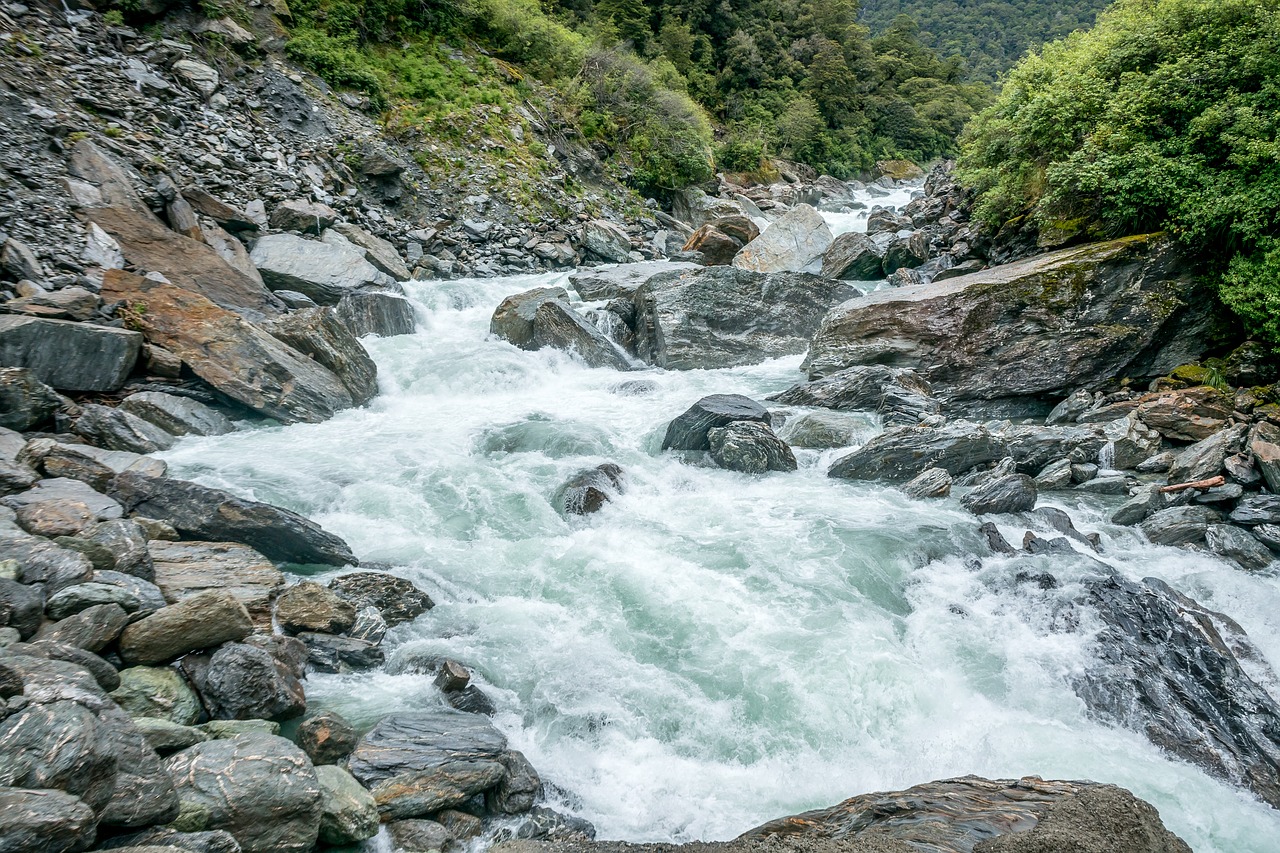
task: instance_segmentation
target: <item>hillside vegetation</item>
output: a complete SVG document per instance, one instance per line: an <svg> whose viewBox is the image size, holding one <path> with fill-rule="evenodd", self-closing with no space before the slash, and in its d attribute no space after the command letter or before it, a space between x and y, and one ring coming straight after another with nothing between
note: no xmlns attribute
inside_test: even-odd
<svg viewBox="0 0 1280 853"><path fill-rule="evenodd" d="M1237 313L1249 331L1280 347L1280 10L1273 0L1118 0L1092 30L1076 33L1023 60L1011 71L996 102L977 117L966 133L960 164L962 180L978 189L978 214L994 226L1027 214L1042 229L1116 235L1167 229L1207 266L1225 304Z"/></svg>

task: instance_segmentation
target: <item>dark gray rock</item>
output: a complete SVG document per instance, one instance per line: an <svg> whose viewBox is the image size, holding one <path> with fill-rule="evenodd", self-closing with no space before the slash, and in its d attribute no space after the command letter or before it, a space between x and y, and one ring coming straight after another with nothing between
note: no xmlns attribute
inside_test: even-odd
<svg viewBox="0 0 1280 853"><path fill-rule="evenodd" d="M152 457L125 451L113 451L86 444L73 444L56 442L49 439L38 439L29 443L24 454L50 478L62 478L79 480L99 492L107 492L111 481L119 472L134 471L152 476L164 476L167 471L166 463Z"/></svg>
<svg viewBox="0 0 1280 853"><path fill-rule="evenodd" d="M155 391L145 391L130 395L119 405L121 409L149 422L170 435L177 436L191 435L210 436L226 434L234 430L233 422L220 412L193 399Z"/></svg>
<svg viewBox="0 0 1280 853"><path fill-rule="evenodd" d="M105 850L119 850L123 853L195 853L241 853L241 847L230 834L224 831L182 832L166 828L151 828L141 832L108 838L100 842L99 848Z"/></svg>
<svg viewBox="0 0 1280 853"><path fill-rule="evenodd" d="M541 790L541 780L533 766L521 752L511 750L501 755L499 759L508 770L498 785L486 794L486 805L489 811L496 814L520 814L528 812L533 806Z"/></svg>
<svg viewBox="0 0 1280 853"><path fill-rule="evenodd" d="M164 765L175 782L184 816L190 816L190 828L228 831L238 843L244 853L308 853L317 840L323 807L319 780L304 753L285 739L267 734L244 734L234 738L200 743L169 758Z"/></svg>
<svg viewBox="0 0 1280 853"><path fill-rule="evenodd" d="M496 308L490 322L490 332L522 349L536 349L534 342L535 317L538 309L546 302L567 302L568 294L563 288L538 288L508 297Z"/></svg>
<svg viewBox="0 0 1280 853"><path fill-rule="evenodd" d="M223 645L211 656L194 684L210 716L216 720L283 720L299 716L305 711L306 703L303 687L286 666L266 651L246 644L231 642Z"/></svg>
<svg viewBox="0 0 1280 853"><path fill-rule="evenodd" d="M303 233L319 234L337 221L338 215L332 208L324 204L302 199L295 199L280 202L273 211L269 221L271 228L283 231L295 231Z"/></svg>
<svg viewBox="0 0 1280 853"><path fill-rule="evenodd" d="M101 604L91 606L76 614L54 623L48 623L37 632L36 639L65 644L97 653L116 641L129 623L129 617L125 610L115 604Z"/></svg>
<svg viewBox="0 0 1280 853"><path fill-rule="evenodd" d="M865 234L856 232L850 232L837 236L823 256L821 274L828 278L857 281L874 281L883 278L882 262L885 254L883 248Z"/></svg>
<svg viewBox="0 0 1280 853"><path fill-rule="evenodd" d="M304 580L286 589L278 598L275 613L277 621L286 632L312 631L335 634L344 632L354 623L356 610L353 605L326 587L316 582Z"/></svg>
<svg viewBox="0 0 1280 853"><path fill-rule="evenodd" d="M650 278L635 292L637 353L647 362L668 369L707 369L737 366L804 352L825 311L858 292L847 283L800 273L761 273L725 266L664 273Z"/></svg>
<svg viewBox="0 0 1280 853"><path fill-rule="evenodd" d="M902 486L902 491L908 496L917 500L931 498L943 498L950 495L953 481L952 477L944 468L929 468Z"/></svg>
<svg viewBox="0 0 1280 853"><path fill-rule="evenodd" d="M321 238L327 242L331 239L333 231L346 243L362 250L367 260L380 270L398 282L408 281L411 276L410 271L392 244L350 223L340 222L334 224L330 232L326 232Z"/></svg>
<svg viewBox="0 0 1280 853"><path fill-rule="evenodd" d="M1184 449L1176 455L1168 473L1168 482L1174 484L1208 479L1222 473L1226 457L1239 451L1243 446L1248 430L1247 425L1237 425L1214 434Z"/></svg>
<svg viewBox="0 0 1280 853"><path fill-rule="evenodd" d="M546 300L539 305L534 314L532 342L528 349L554 348L574 353L590 367L607 367L619 370L630 370L633 366L628 358L610 338L570 307L567 302L556 300Z"/></svg>
<svg viewBox="0 0 1280 853"><path fill-rule="evenodd" d="M1268 524L1275 525L1280 523L1280 496L1274 495L1253 495L1243 499L1230 514L1229 518L1233 523L1249 526Z"/></svg>
<svg viewBox="0 0 1280 853"><path fill-rule="evenodd" d="M931 397L929 386L912 371L877 365L867 365L849 368L826 377L797 385L767 399L790 405L820 407L844 411L855 410L881 413L888 425L915 425L924 418L941 412L941 405Z"/></svg>
<svg viewBox="0 0 1280 853"><path fill-rule="evenodd" d="M113 408L96 404L89 404L83 407L83 412L73 426L74 432L89 441L108 450L124 451L142 454L153 453L169 449L174 445L175 437L154 424L120 408Z"/></svg>
<svg viewBox="0 0 1280 853"><path fill-rule="evenodd" d="M1165 498L1154 485L1140 487L1134 496L1115 511L1111 517L1111 523L1121 525L1134 525L1146 520L1149 516L1167 507Z"/></svg>
<svg viewBox="0 0 1280 853"><path fill-rule="evenodd" d="M78 798L56 790L28 790L3 786L0 790L0 849L10 853L29 851L43 853L74 853L88 849L94 842L97 819L92 809Z"/></svg>
<svg viewBox="0 0 1280 853"><path fill-rule="evenodd" d="M1276 559L1272 551L1260 542L1249 530L1229 524L1216 524L1208 527L1205 536L1206 543L1211 551L1235 562L1248 571L1261 571L1267 569Z"/></svg>
<svg viewBox="0 0 1280 853"><path fill-rule="evenodd" d="M430 853L430 851L441 851L447 847L451 839L447 829L437 821L420 819L395 820L387 824L389 835L397 850L412 851L416 853Z"/></svg>
<svg viewBox="0 0 1280 853"><path fill-rule="evenodd" d="M605 463L596 467L580 471L563 484L556 493L555 502L560 511L565 514L586 515L596 512L622 492L624 483L622 468L612 463Z"/></svg>
<svg viewBox="0 0 1280 853"><path fill-rule="evenodd" d="M123 711L109 705L98 712L99 720L104 724L105 736L116 759L116 774L111 798L100 816L103 826L131 828L167 823L179 815L179 803L172 780L165 771L160 758L143 733Z"/></svg>
<svg viewBox="0 0 1280 853"><path fill-rule="evenodd" d="M19 367L0 367L0 427L21 431L26 431L49 422L60 406L60 401L55 391L40 380L32 370Z"/></svg>
<svg viewBox="0 0 1280 853"><path fill-rule="evenodd" d="M133 718L160 719L180 727L193 726L203 714L203 708L195 691L175 668L135 666L121 670L118 677L119 686L111 692L113 701Z"/></svg>
<svg viewBox="0 0 1280 853"><path fill-rule="evenodd" d="M570 276L570 284L584 301L602 301L622 297L630 299L643 283L659 273L688 271L698 268L696 264L668 261L652 261L641 263L621 264L609 267L580 269Z"/></svg>
<svg viewBox="0 0 1280 853"><path fill-rule="evenodd" d="M1020 424L1004 427L999 433L1021 473L1036 474L1052 461L1067 458L1093 460L1108 441L1102 427L1082 426Z"/></svg>
<svg viewBox="0 0 1280 853"><path fill-rule="evenodd" d="M106 604L116 604L126 612L131 614L140 610L143 605L142 600L130 590L120 586L94 582L89 582L63 588L49 597L46 606L46 612L50 619L57 621L79 613L91 606Z"/></svg>
<svg viewBox="0 0 1280 853"><path fill-rule="evenodd" d="M1076 487L1076 491L1090 494L1121 495L1127 496L1134 482L1124 475L1109 475L1096 477Z"/></svg>
<svg viewBox="0 0 1280 853"><path fill-rule="evenodd" d="M1034 479L1026 475L1014 474L989 480L979 485L961 498L961 504L975 514L1024 512L1033 509L1038 496Z"/></svg>
<svg viewBox="0 0 1280 853"><path fill-rule="evenodd" d="M120 637L119 653L126 663L147 665L166 662L189 652L244 638L253 630L253 622L243 604L229 592L221 590L209 590L191 596L161 609L128 627Z"/></svg>
<svg viewBox="0 0 1280 853"><path fill-rule="evenodd" d="M832 477L857 480L874 480L892 483L905 483L929 468L941 468L956 476L977 466L1008 457L1008 448L1003 439L990 433L984 426L958 420L938 428L894 427L877 436L860 449L836 461L827 474Z"/></svg>
<svg viewBox="0 0 1280 853"><path fill-rule="evenodd" d="M777 435L790 446L811 449L829 449L854 445L863 437L872 432L878 432L878 427L863 415L826 411L817 411L788 416Z"/></svg>
<svg viewBox="0 0 1280 853"><path fill-rule="evenodd" d="M748 474L761 474L767 471L795 471L798 466L791 449L779 439L768 424L754 421L735 421L720 427L713 427L706 432L711 458L719 467Z"/></svg>
<svg viewBox="0 0 1280 853"><path fill-rule="evenodd" d="M1273 524L1262 524L1252 528L1251 532L1259 541L1274 552L1280 553L1280 526Z"/></svg>
<svg viewBox="0 0 1280 853"><path fill-rule="evenodd" d="M95 654L80 648L48 640L33 640L29 642L12 644L7 647L9 653L62 661L73 664L88 672L103 691L110 692L119 688L120 680L117 670L107 661Z"/></svg>
<svg viewBox="0 0 1280 853"><path fill-rule="evenodd" d="M1203 542L1209 525L1218 523L1222 516L1214 510L1203 506L1177 506L1157 511L1139 524L1139 527L1152 543L1166 545L1179 545Z"/></svg>
<svg viewBox="0 0 1280 853"><path fill-rule="evenodd" d="M40 627L45 604L44 585L28 585L4 578L0 578L0 625L14 627L24 639L33 635Z"/></svg>
<svg viewBox="0 0 1280 853"><path fill-rule="evenodd" d="M0 315L0 365L28 369L40 381L58 390L110 392L121 387L136 363L143 337L135 331L61 320L28 317L17 315Z"/></svg>
<svg viewBox="0 0 1280 853"><path fill-rule="evenodd" d="M362 405L377 395L377 366L357 338L328 306L293 311L265 325L272 335L297 351L310 357L336 375L349 392L355 405Z"/></svg>
<svg viewBox="0 0 1280 853"><path fill-rule="evenodd" d="M269 558L285 562L342 566L357 563L347 544L297 513L262 503L237 498L226 492L179 480L148 477L126 471L115 479L113 494L131 513L168 522L188 537L217 542L239 542L254 548Z"/></svg>
<svg viewBox="0 0 1280 853"><path fill-rule="evenodd" d="M322 711L308 716L298 725L295 735L295 741L315 765L335 764L344 760L355 748L359 740L359 736L352 725L338 713L331 711Z"/></svg>
<svg viewBox="0 0 1280 853"><path fill-rule="evenodd" d="M139 525L132 520L115 519L101 522L81 532L81 538L110 555L110 565L95 568L125 575L144 580L154 579L153 561L149 552L146 537ZM137 587L126 583L132 590Z"/></svg>
<svg viewBox="0 0 1280 853"><path fill-rule="evenodd" d="M714 428L726 426L734 422L753 422L770 425L769 413L763 406L747 397L733 394L718 394L704 397L675 419L668 425L662 445L662 450L707 451L711 449L709 431Z"/></svg>
<svg viewBox="0 0 1280 853"><path fill-rule="evenodd" d="M426 593L416 588L411 581L383 572L366 571L342 575L330 581L329 587L358 608L369 606L377 608L389 626L411 621L434 606L434 602Z"/></svg>
<svg viewBox="0 0 1280 853"><path fill-rule="evenodd" d="M334 673L369 670L381 666L385 661L385 653L374 643L350 637L304 631L297 636L308 647L308 662L316 671Z"/></svg>
<svg viewBox="0 0 1280 853"><path fill-rule="evenodd" d="M401 295L387 291L375 290L360 290L345 294L334 309L338 318L356 338L372 335L387 337L414 333L417 326L412 304Z"/></svg>
<svg viewBox="0 0 1280 853"><path fill-rule="evenodd" d="M92 576L93 568L91 562L79 552L58 546L41 538L26 535L6 537L2 540L5 558L14 560L18 565L17 580L24 584L41 584L49 594L65 587L87 581Z"/></svg>

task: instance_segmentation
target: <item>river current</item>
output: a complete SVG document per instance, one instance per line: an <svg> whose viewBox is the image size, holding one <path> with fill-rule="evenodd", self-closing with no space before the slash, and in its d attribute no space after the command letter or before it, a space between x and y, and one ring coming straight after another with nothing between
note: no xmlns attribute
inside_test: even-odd
<svg viewBox="0 0 1280 853"><path fill-rule="evenodd" d="M636 841L724 840L771 818L835 803L850 796L964 774L1092 779L1126 786L1158 807L1167 825L1201 853L1276 853L1280 848L1280 813L1189 764L1169 759L1139 734L1093 722L1069 686L1090 667L1090 618L1075 631L1055 631L1047 599L1006 583L1004 558L965 562L981 549L975 519L954 500L913 502L893 488L828 479L825 469L846 450L797 452L799 472L755 477L688 464L658 450L666 423L704 394L741 393L759 399L801 380L799 356L736 369L679 372L591 370L563 352L524 352L487 334L490 314L504 296L537 286L567 284L567 273L498 279L405 283L420 318L416 335L364 341L378 364L380 395L370 404L316 425L254 426L222 437L186 439L166 455L172 474L298 510L347 540L363 562L384 563L431 593L438 606L388 635L396 657L412 650L444 655L466 663L500 710L494 721L548 781L552 805L594 821L602 838ZM1280 667L1280 581L1245 573L1212 556L1146 544L1132 529L1109 526L1106 499L1050 494L1040 503L1068 510L1079 528L1103 533L1104 561L1133 577L1156 576L1241 623L1274 667ZM376 673L310 676L308 701L367 724L383 713L441 703L429 676ZM594 516L564 519L550 500L560 484L577 471L609 460L623 466L627 492ZM1088 560L1047 554L1030 560L1062 580L1064 597L1089 570ZM652 394L619 394L619 382L652 379ZM857 215L831 214L836 230L857 229ZM1020 542L1025 526L1001 525L1009 539ZM868 415L863 440L881 427Z"/></svg>

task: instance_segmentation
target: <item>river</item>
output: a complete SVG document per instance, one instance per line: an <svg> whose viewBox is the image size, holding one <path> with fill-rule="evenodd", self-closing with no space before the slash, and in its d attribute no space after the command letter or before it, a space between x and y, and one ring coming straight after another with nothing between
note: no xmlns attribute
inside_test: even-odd
<svg viewBox="0 0 1280 853"><path fill-rule="evenodd" d="M1273 853L1280 848L1280 813L1152 747L1141 735L1092 722L1069 685L1089 669L1089 617L1077 632L1052 631L1046 599L1001 582L1001 558L973 568L964 558L979 551L976 521L953 500L914 502L891 488L828 479L824 471L842 451L798 451L799 472L756 477L686 464L658 450L666 423L707 393L742 393L760 399L799 380L799 356L739 369L628 373L586 368L563 352L524 352L488 336L489 316L504 296L536 286L567 283L567 274L407 284L420 316L416 335L365 341L379 366L380 395L369 405L316 425L254 426L222 437L186 439L166 455L172 474L299 510L346 539L363 561L385 563L432 594L439 606L388 636L400 655L412 647L467 663L500 709L495 721L551 784L552 804L595 822L601 838L639 840L727 839L767 819L838 802L849 796L963 774L1096 779L1125 786L1157 805L1167 825L1201 853ZM1067 509L1081 529L1102 531L1106 561L1132 577L1156 576L1240 622L1274 665L1280 664L1280 582L1242 572L1214 557L1145 544L1132 529L1109 526L1102 500L1049 494L1041 503ZM383 713L441 702L428 676L377 673L311 676L309 701L367 723ZM608 460L626 470L627 493L593 517L563 519L549 501L559 484L576 472ZM1037 559L1064 582L1063 598L1089 569L1086 561L1049 554ZM618 394L619 381L653 379L652 394ZM1007 526L1007 537L1020 542L1024 527ZM880 429L868 416L864 436Z"/></svg>

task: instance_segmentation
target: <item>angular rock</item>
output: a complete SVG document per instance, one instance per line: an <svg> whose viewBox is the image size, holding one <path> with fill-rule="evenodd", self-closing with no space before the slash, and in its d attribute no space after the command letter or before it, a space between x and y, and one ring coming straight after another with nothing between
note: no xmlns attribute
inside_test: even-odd
<svg viewBox="0 0 1280 853"><path fill-rule="evenodd" d="M869 431L871 424L858 416L829 412L808 412L789 417L778 433L779 437L790 446L811 449L828 449L848 446L857 443L860 437Z"/></svg>
<svg viewBox="0 0 1280 853"><path fill-rule="evenodd" d="M21 367L0 367L0 427L21 431L26 431L48 422L61 405L56 393L39 379L32 370Z"/></svg>
<svg viewBox="0 0 1280 853"><path fill-rule="evenodd" d="M239 601L257 624L268 627L271 623L271 604L277 591L284 586L284 576L269 560L249 547L233 543L201 543L152 540L148 547L154 566L154 577L167 602L175 603L206 591L225 591Z"/></svg>
<svg viewBox="0 0 1280 853"><path fill-rule="evenodd" d="M240 499L222 491L179 480L151 478L127 472L117 477L113 494L134 514L165 521L192 538L218 542L240 542L256 549L271 559L293 563L341 566L357 563L347 544L297 513L262 503Z"/></svg>
<svg viewBox="0 0 1280 853"><path fill-rule="evenodd" d="M88 559L76 551L58 546L38 537L26 536L14 537L3 539L5 560L12 560L17 563L17 580L24 584L42 584L49 593L89 580L93 572L93 566Z"/></svg>
<svg viewBox="0 0 1280 853"><path fill-rule="evenodd" d="M616 224L603 220L592 220L585 223L582 230L582 245L593 254L606 261L624 263L630 260L631 244L630 239L626 232Z"/></svg>
<svg viewBox="0 0 1280 853"><path fill-rule="evenodd" d="M357 610L355 620L351 628L346 632L349 637L366 641L376 645L381 643L388 629L388 625L378 609L371 606L366 606Z"/></svg>
<svg viewBox="0 0 1280 853"><path fill-rule="evenodd" d="M354 623L356 610L354 606L327 588L315 582L304 580L286 589L278 598L275 613L277 622L286 632L313 631L336 634L344 632Z"/></svg>
<svg viewBox="0 0 1280 853"><path fill-rule="evenodd" d="M883 415L887 424L915 425L925 418L939 413L942 407L932 398L929 386L912 371L877 365L852 367L823 378L799 384L767 399L789 405L814 406L844 411L859 410L876 412Z"/></svg>
<svg viewBox="0 0 1280 853"><path fill-rule="evenodd" d="M1168 483L1175 484L1208 479L1222 472L1227 456L1239 450L1243 444L1248 430L1247 425L1238 425L1229 429L1224 429L1184 449L1175 456L1168 473Z"/></svg>
<svg viewBox="0 0 1280 853"><path fill-rule="evenodd" d="M364 251L366 259L380 270L399 282L407 281L411 278L410 271L392 244L350 223L339 222L332 225L332 230L338 233L348 241Z"/></svg>
<svg viewBox="0 0 1280 853"><path fill-rule="evenodd" d="M59 390L111 392L121 387L136 363L143 337L135 331L61 320L0 314L0 366L26 369L39 381Z"/></svg>
<svg viewBox="0 0 1280 853"><path fill-rule="evenodd" d="M929 498L942 498L950 495L953 479L945 469L939 468L929 468L902 486L902 490L907 496L918 500Z"/></svg>
<svg viewBox="0 0 1280 853"><path fill-rule="evenodd" d="M64 644L96 653L116 641L129 623L128 614L116 604L103 604L92 606L59 622L47 624L37 632L36 639Z"/></svg>
<svg viewBox="0 0 1280 853"><path fill-rule="evenodd" d="M228 831L239 843L243 853L308 853L316 842L323 810L321 789L316 774L303 753L285 739L267 734L247 734L228 740L216 740L198 744L169 758L164 765L174 779L185 817L190 817L190 828Z"/></svg>
<svg viewBox="0 0 1280 853"><path fill-rule="evenodd" d="M805 351L826 310L857 293L850 284L801 273L758 273L733 267L704 267L699 269L662 273L647 280L635 293L637 350L641 359L666 369L706 369L744 365Z"/></svg>
<svg viewBox="0 0 1280 853"><path fill-rule="evenodd" d="M607 367L619 370L629 370L632 366L625 354L602 332L562 300L545 300L539 304L534 314L532 326L532 339L526 349L554 348L574 353L590 367Z"/></svg>
<svg viewBox="0 0 1280 853"><path fill-rule="evenodd" d="M1008 454L1008 447L1000 437L992 435L984 426L961 421L937 428L895 427L888 429L858 450L837 460L827 473L832 477L857 480L875 480L890 483L905 483L930 468L942 468L955 477L979 465L1005 458Z"/></svg>
<svg viewBox="0 0 1280 853"><path fill-rule="evenodd" d="M357 338L339 318L333 309L325 306L294 311L265 325L271 334L297 351L310 357L333 373L342 382L356 405L362 405L377 395L377 366Z"/></svg>
<svg viewBox="0 0 1280 853"><path fill-rule="evenodd" d="M388 822L387 827L390 836L397 850L414 851L418 853L427 853L444 850L451 840L448 830L437 821L420 819L408 819Z"/></svg>
<svg viewBox="0 0 1280 853"><path fill-rule="evenodd" d="M1275 493L1280 493L1280 428L1264 420L1256 426L1249 440L1249 450L1253 458L1254 466L1266 483L1269 490Z"/></svg>
<svg viewBox="0 0 1280 853"><path fill-rule="evenodd" d="M358 338L370 335L385 337L412 334L417 327L413 306L405 297L388 291L372 290L360 290L345 294L334 309L339 320Z"/></svg>
<svg viewBox="0 0 1280 853"><path fill-rule="evenodd" d="M1103 467L1122 470L1136 469L1144 462L1157 454L1161 445L1161 436L1157 431L1145 428L1135 416L1131 416L1111 422L1102 427L1109 444L1099 451L1100 457L1107 456L1107 463Z"/></svg>
<svg viewBox="0 0 1280 853"><path fill-rule="evenodd" d="M426 593L416 588L409 580L386 573L367 571L342 575L329 581L329 587L358 608L375 607L390 626L410 621L434 607L434 603Z"/></svg>
<svg viewBox="0 0 1280 853"><path fill-rule="evenodd" d="M707 437L711 458L719 467L750 474L759 474L769 471L795 471L798 466L791 449L779 439L768 424L751 421L734 421L722 427L713 427L708 430Z"/></svg>
<svg viewBox="0 0 1280 853"><path fill-rule="evenodd" d="M373 796L367 791L344 769L330 764L315 768L322 795L322 813L320 822L319 839L322 843L339 846L356 844L377 834L379 827L379 812Z"/></svg>
<svg viewBox="0 0 1280 853"><path fill-rule="evenodd" d="M334 711L323 711L307 717L298 725L295 736L297 744L308 756L314 765L337 764L344 760L355 748L359 740L359 736L349 722Z"/></svg>
<svg viewBox="0 0 1280 853"><path fill-rule="evenodd" d="M742 248L733 259L733 265L738 268L758 272L802 271L819 260L832 244L834 237L820 213L809 204L797 205L771 224L755 239Z"/></svg>
<svg viewBox="0 0 1280 853"><path fill-rule="evenodd" d="M78 798L56 790L28 790L4 786L0 791L0 849L14 853L25 851L44 853L76 853L87 849L93 844L98 819L92 809Z"/></svg>
<svg viewBox="0 0 1280 853"><path fill-rule="evenodd" d="M1151 394L1142 398L1137 408L1137 417L1149 427L1174 440L1197 442L1208 438L1223 428L1227 419L1231 417L1233 402L1230 396L1208 386Z"/></svg>
<svg viewBox="0 0 1280 853"><path fill-rule="evenodd" d="M346 636L309 632L302 632L297 637L308 647L308 663L315 671L331 673L362 671L380 667L385 661L385 653L374 643Z"/></svg>
<svg viewBox="0 0 1280 853"><path fill-rule="evenodd" d="M146 391L133 394L123 400L119 408L151 423L167 433L176 436L190 435L211 436L226 434L234 430L233 422L220 412L195 400L155 391Z"/></svg>
<svg viewBox="0 0 1280 853"><path fill-rule="evenodd" d="M0 625L14 627L19 633L20 637L24 639L33 635L39 628L42 620L45 603L44 587L40 585L29 585L5 578L0 578Z"/></svg>
<svg viewBox="0 0 1280 853"><path fill-rule="evenodd" d="M744 246L744 242L731 236L709 222L694 231L682 248L682 252L699 252L706 266L730 265L738 252Z"/></svg>
<svg viewBox="0 0 1280 853"><path fill-rule="evenodd" d="M46 611L50 619L57 621L79 613L91 606L106 604L116 604L128 613L134 613L142 608L143 602L131 591L122 587L101 583L90 582L63 588L49 597L46 607Z"/></svg>
<svg viewBox="0 0 1280 853"><path fill-rule="evenodd" d="M544 302L567 302L568 293L562 288L538 288L508 297L496 308L490 322L490 332L522 349L534 349L535 314Z"/></svg>
<svg viewBox="0 0 1280 853"><path fill-rule="evenodd" d="M1273 525L1280 524L1280 496L1272 495L1254 495L1243 499L1230 514L1229 518L1233 523L1249 526L1268 524Z"/></svg>
<svg viewBox="0 0 1280 853"><path fill-rule="evenodd" d="M159 719L183 727L195 725L203 712L199 697L178 671L168 667L135 666L122 669L119 676L120 685L110 696L130 717Z"/></svg>
<svg viewBox="0 0 1280 853"><path fill-rule="evenodd" d="M306 703L303 687L286 666L264 650L243 643L227 642L215 651L194 683L210 716L216 720L283 720L299 716L305 711Z"/></svg>
<svg viewBox="0 0 1280 853"><path fill-rule="evenodd" d="M193 186L182 189L182 195L196 212L215 221L220 226L232 232L255 231L259 226L246 213L218 199L202 188Z"/></svg>
<svg viewBox="0 0 1280 853"><path fill-rule="evenodd" d="M150 341L178 355L197 375L231 398L253 410L286 423L321 421L354 404L348 391L330 371L232 313L221 309L197 294L170 285L141 278L119 271L108 271L102 288L105 297L147 306L137 319Z"/></svg>
<svg viewBox="0 0 1280 853"><path fill-rule="evenodd" d="M367 261L361 251L350 245L342 246L304 239L290 234L275 234L260 237L249 255L267 286L273 290L288 290L303 293L320 305L336 305L346 294L368 285L391 284L391 279Z"/></svg>
<svg viewBox="0 0 1280 853"><path fill-rule="evenodd" d="M1115 511L1111 517L1111 523L1121 525L1132 525L1140 523L1156 512L1166 507L1166 502L1164 496L1156 486L1150 485L1139 488L1134 496Z"/></svg>
<svg viewBox="0 0 1280 853"><path fill-rule="evenodd" d="M96 404L88 404L83 407L83 413L75 422L73 430L88 441L109 450L146 454L169 450L174 444L174 436L150 422L121 408L113 408Z"/></svg>
<svg viewBox="0 0 1280 853"><path fill-rule="evenodd" d="M1276 559L1274 554L1247 529L1227 524L1216 524L1208 527L1205 536L1206 543L1211 551L1234 561L1247 571L1261 571L1268 568Z"/></svg>
<svg viewBox="0 0 1280 853"><path fill-rule="evenodd" d="M649 279L660 273L688 271L699 268L696 264L672 261L650 261L641 263L632 263L602 268L590 268L580 269L571 274L569 280L572 287L584 301L600 301L633 297L637 289Z"/></svg>
<svg viewBox="0 0 1280 853"><path fill-rule="evenodd" d="M300 199L281 202L270 215L270 227L283 231L294 231L318 235L337 222L338 214L327 205Z"/></svg>
<svg viewBox="0 0 1280 853"><path fill-rule="evenodd" d="M1035 481L1027 475L1013 474L984 482L962 497L961 504L975 514L1026 512L1034 508L1037 497Z"/></svg>
<svg viewBox="0 0 1280 853"><path fill-rule="evenodd" d="M107 491L111 480L118 474L125 471L134 471L150 476L163 477L167 471L167 464L160 460L128 451L115 451L84 444L65 444L47 440L37 440L41 445L38 453L34 451L38 442L29 443L27 450L34 462L51 478L65 478L78 480L101 492Z"/></svg>
<svg viewBox="0 0 1280 853"><path fill-rule="evenodd" d="M767 426L771 423L769 413L762 405L744 395L718 394L704 397L668 424L662 445L662 450L695 451L711 451L709 431L714 428L726 426L734 422L756 422Z"/></svg>
<svg viewBox="0 0 1280 853"><path fill-rule="evenodd" d="M1044 414L1044 397L1064 397L1070 390L1123 376L1136 380L1162 375L1204 344L1200 332L1207 322L1207 304L1169 242L1147 235L1068 249L942 282L875 292L849 301L829 313L816 334L805 365L813 379L854 365L873 363L915 368L932 385L935 395L961 409L999 407L1008 414Z"/></svg>
<svg viewBox="0 0 1280 853"><path fill-rule="evenodd" d="M244 638L253 630L253 623L243 605L230 593L219 590L208 590L163 608L126 628L120 638L120 656L126 663L148 665L171 660L189 652Z"/></svg>
<svg viewBox="0 0 1280 853"><path fill-rule="evenodd" d="M885 251L865 234L854 232L838 235L823 255L821 275L828 278L855 281L874 281L883 278L882 263Z"/></svg>
<svg viewBox="0 0 1280 853"><path fill-rule="evenodd" d="M522 814L531 810L541 789L541 781L534 767L521 752L512 750L503 754L500 758L507 771L500 783L486 795L486 803L489 811L499 814Z"/></svg>
<svg viewBox="0 0 1280 853"><path fill-rule="evenodd" d="M1209 525L1218 523L1221 519L1221 514L1205 506L1178 506L1157 511L1139 524L1141 530L1152 543L1166 545L1178 545L1203 542Z"/></svg>
<svg viewBox="0 0 1280 853"><path fill-rule="evenodd" d="M556 492L555 503L563 514L587 515L596 512L621 492L623 487L623 473L620 467L612 463L605 463L594 468L583 470L574 475Z"/></svg>

